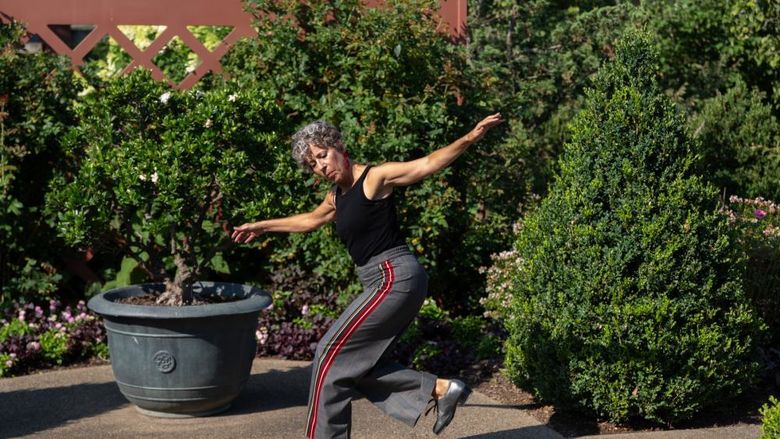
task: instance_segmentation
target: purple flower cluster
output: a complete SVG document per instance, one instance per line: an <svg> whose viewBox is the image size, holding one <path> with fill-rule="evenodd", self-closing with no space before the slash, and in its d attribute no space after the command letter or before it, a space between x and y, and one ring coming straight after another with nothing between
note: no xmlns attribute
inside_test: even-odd
<svg viewBox="0 0 780 439"><path fill-rule="evenodd" d="M80 301L74 307L64 306L60 301L50 300L47 306L41 306L30 303L26 304L12 303L4 312L0 321L0 377L27 373L33 370L66 364L95 356L107 357L106 339L102 321L87 309L84 301Z"/></svg>
<svg viewBox="0 0 780 439"><path fill-rule="evenodd" d="M749 198L744 198L734 195L729 198L729 204L721 209L721 212L729 217L731 223L744 225L748 224L752 224L751 228L756 230L749 230L749 233L756 233L764 238L775 239L780 239L780 206L771 200L764 199L763 197Z"/></svg>
<svg viewBox="0 0 780 439"><path fill-rule="evenodd" d="M727 215L730 223L738 233L738 244L742 246L747 262L744 282L746 294L768 327L770 340L780 341L780 297L777 293L780 279L780 206L776 203L761 197L753 198L743 198L736 196L730 196L728 205L722 208L721 212ZM768 346L774 346L772 341Z"/></svg>
<svg viewBox="0 0 780 439"><path fill-rule="evenodd" d="M312 358L318 342L330 327L343 306L337 304L337 292L328 288L325 280L319 275L307 272L296 266L286 266L276 271L272 276L270 289L274 295L274 304L260 314L256 335L258 342L258 356L278 356L286 359L307 360Z"/></svg>

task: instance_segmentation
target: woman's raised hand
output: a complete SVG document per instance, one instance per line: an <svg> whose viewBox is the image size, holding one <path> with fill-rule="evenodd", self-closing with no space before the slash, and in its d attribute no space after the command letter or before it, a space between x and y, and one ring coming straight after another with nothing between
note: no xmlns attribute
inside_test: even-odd
<svg viewBox="0 0 780 439"><path fill-rule="evenodd" d="M484 136L489 129L499 124L504 121L500 113L496 113L487 117L478 123L472 131L467 134L467 139L472 142L476 142Z"/></svg>
<svg viewBox="0 0 780 439"><path fill-rule="evenodd" d="M246 243L250 242L262 234L266 231L261 222L255 222L253 223L246 223L240 226L235 227L233 232L231 238L234 242L241 243Z"/></svg>

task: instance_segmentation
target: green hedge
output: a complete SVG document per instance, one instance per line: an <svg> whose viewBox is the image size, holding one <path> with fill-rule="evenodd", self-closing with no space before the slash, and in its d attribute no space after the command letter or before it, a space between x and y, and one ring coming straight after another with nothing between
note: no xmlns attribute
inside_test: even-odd
<svg viewBox="0 0 780 439"><path fill-rule="evenodd" d="M584 108L572 122L572 137L560 162L560 172L539 209L527 216L516 240L517 257L521 261L512 281L512 300L506 363L513 381L534 390L542 400L577 406L617 423L635 416L668 424L690 418L702 409L741 392L756 379L755 343L763 327L749 306L742 287L743 260L733 243L726 217L716 211L717 192L692 172L698 146L686 133L684 117L656 85L657 59L648 37L629 33L618 46L615 60L604 67L588 94Z"/></svg>
<svg viewBox="0 0 780 439"><path fill-rule="evenodd" d="M769 402L763 405L760 410L760 414L762 415L762 423L760 439L775 439L780 438L780 402L774 396L770 396Z"/></svg>
<svg viewBox="0 0 780 439"><path fill-rule="evenodd" d="M83 87L72 70L68 59L44 54L23 54L20 38L25 32L21 23L0 23L0 243L0 304L9 304L11 299L29 301L52 297L64 279L61 273L64 257L72 256L57 239L42 210L45 191L53 172L68 167L60 144L64 135L75 122L76 98Z"/></svg>

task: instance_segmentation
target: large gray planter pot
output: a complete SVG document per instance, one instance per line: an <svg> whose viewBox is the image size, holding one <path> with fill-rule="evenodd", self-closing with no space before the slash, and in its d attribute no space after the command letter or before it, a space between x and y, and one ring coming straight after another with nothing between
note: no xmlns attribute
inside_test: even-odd
<svg viewBox="0 0 780 439"><path fill-rule="evenodd" d="M168 306L143 306L116 303L116 299L165 290L162 284L145 284L110 290L92 298L87 306L103 317L107 334L113 372L122 394L143 413L151 416L172 417L206 416L226 410L247 381L256 352L256 330L259 311L270 305L272 300L269 294L259 289L239 284L199 282L193 288L196 296L213 295L227 297L240 297L241 300L215 304L174 307Z"/></svg>

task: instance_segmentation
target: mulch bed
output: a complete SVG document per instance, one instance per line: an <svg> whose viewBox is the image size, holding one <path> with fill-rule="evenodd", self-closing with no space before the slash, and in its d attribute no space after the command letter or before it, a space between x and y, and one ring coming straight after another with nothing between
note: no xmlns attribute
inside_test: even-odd
<svg viewBox="0 0 780 439"><path fill-rule="evenodd" d="M463 379L475 390L500 402L525 411L536 419L545 424L565 437L574 437L586 435L625 433L647 431L658 431L678 429L694 429L731 426L741 424L761 424L761 418L758 410L768 399L770 395L777 395L780 390L774 383L764 382L749 392L734 400L700 413L694 420L672 426L665 426L642 421L636 421L621 425L605 422L599 422L593 418L571 410L557 408L552 405L540 403L528 392L513 385L502 372L500 360L486 360L463 372Z"/></svg>

